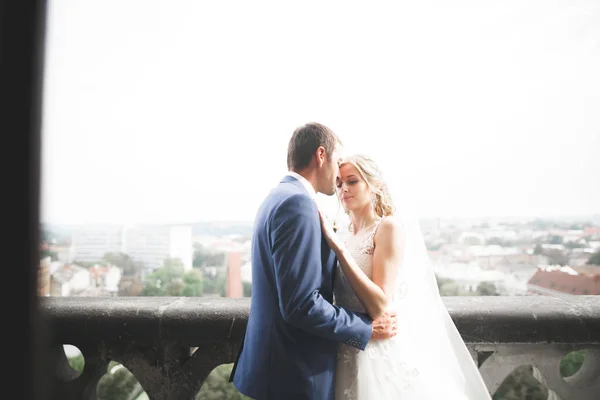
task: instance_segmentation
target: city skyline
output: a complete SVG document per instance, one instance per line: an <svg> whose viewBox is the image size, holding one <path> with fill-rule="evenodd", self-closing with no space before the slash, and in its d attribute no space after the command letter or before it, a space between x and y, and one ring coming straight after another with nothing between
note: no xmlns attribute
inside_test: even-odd
<svg viewBox="0 0 600 400"><path fill-rule="evenodd" d="M382 3L367 8L344 2L308 2L292 7L273 2L211 4L183 1L166 5L155 2L50 2L49 10L42 135L42 221L52 223L174 223L211 220L252 221L262 199L285 175L287 141L296 126L314 120L328 125L343 139L346 153L368 153L380 166L399 209L408 196L421 218L525 216L542 217L599 213L600 126L600 6L591 0L552 5L544 1L487 3L462 0L449 5L441 1L426 3ZM332 216L339 212L335 199L322 196L318 200Z"/></svg>
<svg viewBox="0 0 600 400"><path fill-rule="evenodd" d="M476 225L484 223L496 222L503 223L525 223L537 221L541 221L559 224L590 224L596 226L600 226L600 213L593 214L579 214L548 216L490 216L468 217L419 217L419 222L431 224L436 221L451 223L464 223ZM185 220L155 223L149 223L139 222L135 223L115 222L95 222L65 223L41 221L40 225L47 228L71 228L87 226L119 226L127 228L131 228L161 226L185 226L208 225L215 227L223 231L227 231L228 229L249 228L253 226L253 220L238 220L209 219L205 220ZM216 236L222 235L219 232Z"/></svg>

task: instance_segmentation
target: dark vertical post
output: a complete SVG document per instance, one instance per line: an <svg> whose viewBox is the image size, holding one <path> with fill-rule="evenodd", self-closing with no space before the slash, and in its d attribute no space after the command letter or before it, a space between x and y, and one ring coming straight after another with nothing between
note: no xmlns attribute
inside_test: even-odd
<svg viewBox="0 0 600 400"><path fill-rule="evenodd" d="M48 359L44 354L46 336L40 314L37 290L37 276L40 260L39 254L40 151L40 146L46 17L46 0L20 0L0 2L0 71L2 104L0 121L3 145L1 145L3 214L9 218L3 218L2 225L3 237L8 237L3 254L4 267L2 280L5 284L5 291L15 290L8 299L3 299L3 305L7 311L5 328L5 347L18 353L10 358L10 375L24 375L23 381L18 377L8 378L12 389L18 392L13 398L37 399L48 398Z"/></svg>

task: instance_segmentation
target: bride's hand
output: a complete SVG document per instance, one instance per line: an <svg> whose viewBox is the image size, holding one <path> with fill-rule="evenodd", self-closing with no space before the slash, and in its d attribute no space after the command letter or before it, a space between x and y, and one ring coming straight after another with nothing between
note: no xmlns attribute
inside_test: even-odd
<svg viewBox="0 0 600 400"><path fill-rule="evenodd" d="M328 220L319 208L319 215L323 234L328 244L332 250L337 251L340 249L340 245L339 240L332 227Z"/></svg>

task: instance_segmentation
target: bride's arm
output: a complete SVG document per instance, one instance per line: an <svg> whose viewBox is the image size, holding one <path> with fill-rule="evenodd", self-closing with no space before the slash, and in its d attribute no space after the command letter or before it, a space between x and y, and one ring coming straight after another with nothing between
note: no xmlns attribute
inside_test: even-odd
<svg viewBox="0 0 600 400"><path fill-rule="evenodd" d="M393 294L399 266L403 254L404 240L402 230L398 222L391 217L387 217L380 224L374 238L375 246L373 258L372 280L362 271L348 250L335 235L322 217L324 233L332 249L336 254L348 282L358 298L366 309L372 319L376 319L384 314Z"/></svg>

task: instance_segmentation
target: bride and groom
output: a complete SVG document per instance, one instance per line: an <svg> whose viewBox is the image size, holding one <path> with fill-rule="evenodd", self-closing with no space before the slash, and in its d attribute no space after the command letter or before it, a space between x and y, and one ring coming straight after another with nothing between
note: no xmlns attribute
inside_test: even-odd
<svg viewBox="0 0 600 400"><path fill-rule="evenodd" d="M317 123L310 123L296 129L289 142L287 160L289 172L263 202L256 216L252 242L252 299L246 333L230 378L241 393L256 399L324 399L445 399L485 400L491 398L476 365L441 300L416 218L411 218L400 208L396 211L377 165L368 157L357 155L341 158L341 141L329 128ZM350 219L350 233L343 241L334 231L319 209L315 200L316 193L337 195Z"/></svg>

